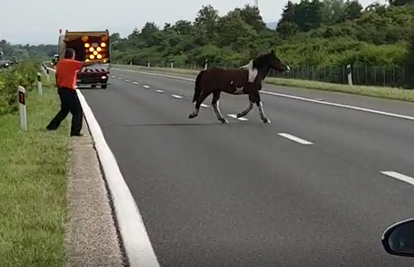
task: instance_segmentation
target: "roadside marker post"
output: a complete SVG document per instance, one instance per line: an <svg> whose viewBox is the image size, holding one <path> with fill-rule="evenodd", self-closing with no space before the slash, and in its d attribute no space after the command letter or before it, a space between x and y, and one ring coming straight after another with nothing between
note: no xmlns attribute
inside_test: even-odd
<svg viewBox="0 0 414 267"><path fill-rule="evenodd" d="M19 114L20 126L21 130L26 131L27 131L27 122L26 103L26 91L24 87L20 86L18 86L18 94L19 110Z"/></svg>
<svg viewBox="0 0 414 267"><path fill-rule="evenodd" d="M41 74L39 71L37 74L37 90L39 95L42 95L42 85L41 78Z"/></svg>
<svg viewBox="0 0 414 267"><path fill-rule="evenodd" d="M346 67L347 72L348 84L349 86L353 86L352 72L352 68L351 64L348 64Z"/></svg>

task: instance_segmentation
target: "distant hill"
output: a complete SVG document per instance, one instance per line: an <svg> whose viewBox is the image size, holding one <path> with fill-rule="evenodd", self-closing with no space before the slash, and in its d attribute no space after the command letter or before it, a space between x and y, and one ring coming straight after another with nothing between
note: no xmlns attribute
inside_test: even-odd
<svg viewBox="0 0 414 267"><path fill-rule="evenodd" d="M272 22L266 23L266 26L271 29L276 29L278 22L276 21L277 22Z"/></svg>

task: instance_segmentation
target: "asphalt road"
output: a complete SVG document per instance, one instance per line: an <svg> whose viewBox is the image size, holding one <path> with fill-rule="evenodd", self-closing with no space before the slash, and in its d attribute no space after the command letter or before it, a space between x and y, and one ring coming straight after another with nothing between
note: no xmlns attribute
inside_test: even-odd
<svg viewBox="0 0 414 267"><path fill-rule="evenodd" d="M414 189L412 185L381 173L388 170L414 178L414 167L410 166L414 161L414 122L407 120L269 95L263 95L264 109L272 124L262 124L256 106L243 122L226 115L242 111L248 103L247 97L223 95L219 105L230 122L225 125L218 122L211 108L202 108L199 116L193 120L186 119L193 108L190 100L193 93L193 83L184 81L119 70L112 72L111 85L105 90L82 90L104 132L105 137L116 157L122 172L137 202L161 266L238 266L317 266L414 266L414 260L390 256L383 251L380 240L383 230L396 221L414 216ZM291 94L346 103L356 101L356 105L414 116L413 105L381 100L335 94L295 90ZM286 93L286 89L268 88L265 89ZM204 103L210 105L211 97Z"/></svg>

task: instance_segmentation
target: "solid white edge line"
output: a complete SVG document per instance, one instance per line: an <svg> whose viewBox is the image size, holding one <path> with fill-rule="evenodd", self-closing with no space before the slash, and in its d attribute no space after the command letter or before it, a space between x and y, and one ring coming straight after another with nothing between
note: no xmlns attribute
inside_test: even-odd
<svg viewBox="0 0 414 267"><path fill-rule="evenodd" d="M381 115L402 119L414 121L414 117L412 116L405 115L394 113L377 110L371 109L355 106L342 104L320 100L311 99L292 95L273 92L262 90L261 93L276 96L287 98L319 104L343 108L360 111ZM129 69L118 68L117 70L140 73L148 75L157 76L176 79L194 82L196 80L177 76L170 75L166 75L157 73L152 73L141 71L127 70Z"/></svg>
<svg viewBox="0 0 414 267"><path fill-rule="evenodd" d="M92 111L80 90L77 90L80 102L81 102L85 117L95 145L97 153L101 163L104 174L111 192L119 228L130 266L137 266L160 267L148 235L141 215L134 199L123 177L116 160L112 152L106 142L101 129Z"/></svg>
<svg viewBox="0 0 414 267"><path fill-rule="evenodd" d="M182 96L173 94L172 97L179 99L180 99L184 98Z"/></svg>
<svg viewBox="0 0 414 267"><path fill-rule="evenodd" d="M78 96L81 103L85 118L93 140L94 144L110 193L112 199L118 226L128 262L130 267L140 267L144 266L153 267L160 267L147 232L141 215L134 199L123 177L116 160L105 139L101 129L91 109L87 103L81 91L77 89ZM56 70L50 69L54 72Z"/></svg>
<svg viewBox="0 0 414 267"><path fill-rule="evenodd" d="M414 178L394 171L381 171L381 173L385 175L396 179L407 183L414 186Z"/></svg>
<svg viewBox="0 0 414 267"><path fill-rule="evenodd" d="M292 141L299 143L303 145L312 145L313 143L303 139L287 133L279 133L277 134Z"/></svg>

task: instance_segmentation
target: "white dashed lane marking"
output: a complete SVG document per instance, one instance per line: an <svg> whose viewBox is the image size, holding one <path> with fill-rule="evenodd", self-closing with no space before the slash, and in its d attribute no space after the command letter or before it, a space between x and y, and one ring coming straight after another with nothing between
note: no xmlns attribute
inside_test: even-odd
<svg viewBox="0 0 414 267"><path fill-rule="evenodd" d="M150 87L151 86L145 85L143 85L144 88L149 89Z"/></svg>
<svg viewBox="0 0 414 267"><path fill-rule="evenodd" d="M138 85L140 83L136 82L133 82L133 84Z"/></svg>
<svg viewBox="0 0 414 267"><path fill-rule="evenodd" d="M210 106L206 104L201 104L201 108L202 107L208 108Z"/></svg>
<svg viewBox="0 0 414 267"><path fill-rule="evenodd" d="M278 133L278 135L288 139L292 141L296 142L303 145L312 145L313 143L308 141L292 135L287 133Z"/></svg>
<svg viewBox="0 0 414 267"><path fill-rule="evenodd" d="M238 119L236 114L227 114L228 116L237 120L242 121L248 121L248 119L243 117L239 118Z"/></svg>
<svg viewBox="0 0 414 267"><path fill-rule="evenodd" d="M164 93L164 91L162 90L156 90L157 93Z"/></svg>
<svg viewBox="0 0 414 267"><path fill-rule="evenodd" d="M126 78L125 82L129 82L128 78L127 80Z"/></svg>
<svg viewBox="0 0 414 267"><path fill-rule="evenodd" d="M414 185L414 178L394 171L382 171L381 173L392 178L405 182L411 185Z"/></svg>
<svg viewBox="0 0 414 267"><path fill-rule="evenodd" d="M182 99L183 97L182 96L173 94L172 97L178 99Z"/></svg>

